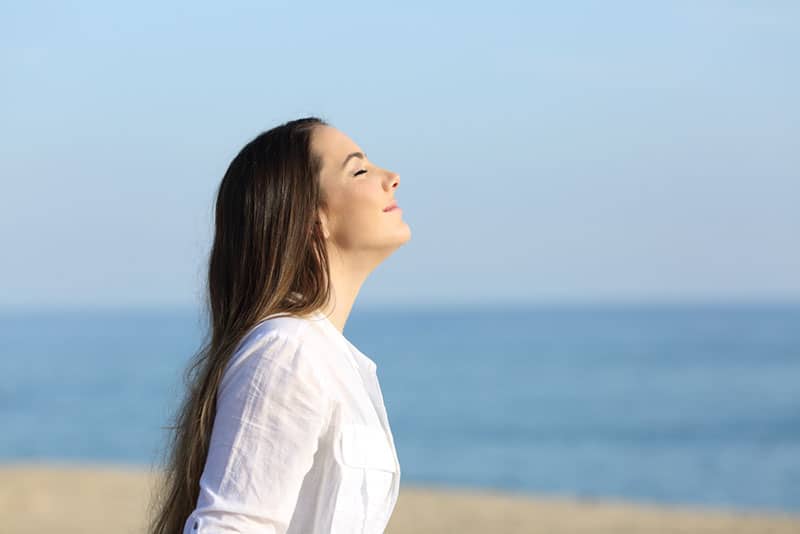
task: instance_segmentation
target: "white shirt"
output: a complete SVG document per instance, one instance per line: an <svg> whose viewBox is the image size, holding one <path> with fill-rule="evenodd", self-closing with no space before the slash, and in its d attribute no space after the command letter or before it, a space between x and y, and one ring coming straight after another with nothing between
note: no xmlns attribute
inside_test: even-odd
<svg viewBox="0 0 800 534"><path fill-rule="evenodd" d="M383 534L398 498L401 471L376 371L377 365L353 345L319 310L311 318L273 317L259 323L244 336L225 369L218 391L216 414L196 507L184 524L183 534L251 533L274 534Z"/></svg>

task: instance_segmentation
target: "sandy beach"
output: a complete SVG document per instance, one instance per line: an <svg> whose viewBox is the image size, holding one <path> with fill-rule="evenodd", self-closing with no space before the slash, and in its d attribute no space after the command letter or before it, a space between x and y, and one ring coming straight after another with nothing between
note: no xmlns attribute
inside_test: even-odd
<svg viewBox="0 0 800 534"><path fill-rule="evenodd" d="M619 534L634 533L795 533L800 533L800 515L736 512L731 510L637 504L612 500L572 500L542 496L472 490L445 490L402 485L399 499L386 534L471 533L546 533L550 534L585 533ZM81 466L45 464L7 464L0 467L0 514L3 518L2 533L29 534L47 532L97 534L109 532L131 534L144 532L146 509L154 477L152 473L138 468L118 466Z"/></svg>

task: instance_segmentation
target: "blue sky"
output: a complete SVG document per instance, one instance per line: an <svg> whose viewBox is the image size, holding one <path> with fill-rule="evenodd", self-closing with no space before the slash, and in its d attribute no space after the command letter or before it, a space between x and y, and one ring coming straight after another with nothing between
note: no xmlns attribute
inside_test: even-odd
<svg viewBox="0 0 800 534"><path fill-rule="evenodd" d="M408 2L388 6L366 3L191 2L182 5L36 2L6 4L0 10L1 123L0 307L193 306L200 300L211 233L213 193L233 155L252 137L278 123L305 115L319 115L352 137L376 163L402 175L397 195L413 237L370 276L358 300L371 305L620 300L800 298L800 68L800 10L794 2L631 2L493 3L486 5Z"/></svg>

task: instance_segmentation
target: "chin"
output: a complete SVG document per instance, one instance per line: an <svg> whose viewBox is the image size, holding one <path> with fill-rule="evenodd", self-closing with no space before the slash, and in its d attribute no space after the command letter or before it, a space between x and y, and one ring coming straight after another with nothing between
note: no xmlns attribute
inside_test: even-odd
<svg viewBox="0 0 800 534"><path fill-rule="evenodd" d="M403 244L405 243L411 239L411 230L408 224L404 224L404 229L400 236L401 243L399 244Z"/></svg>
<svg viewBox="0 0 800 534"><path fill-rule="evenodd" d="M391 238L386 240L381 248L390 253L395 251L409 241L411 236L409 231L405 231L407 232L398 233Z"/></svg>
<svg viewBox="0 0 800 534"><path fill-rule="evenodd" d="M400 227L396 227L385 233L379 241L373 241L373 247L386 251L393 251L408 242L411 238L411 231L409 227L405 222Z"/></svg>

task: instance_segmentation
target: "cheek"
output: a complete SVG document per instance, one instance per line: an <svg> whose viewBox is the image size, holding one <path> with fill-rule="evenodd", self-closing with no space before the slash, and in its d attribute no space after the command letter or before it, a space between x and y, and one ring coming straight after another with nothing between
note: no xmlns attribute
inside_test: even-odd
<svg viewBox="0 0 800 534"><path fill-rule="evenodd" d="M381 199L366 188L350 190L338 199L337 205L336 232L344 244L368 237L380 233L386 214L382 212Z"/></svg>

